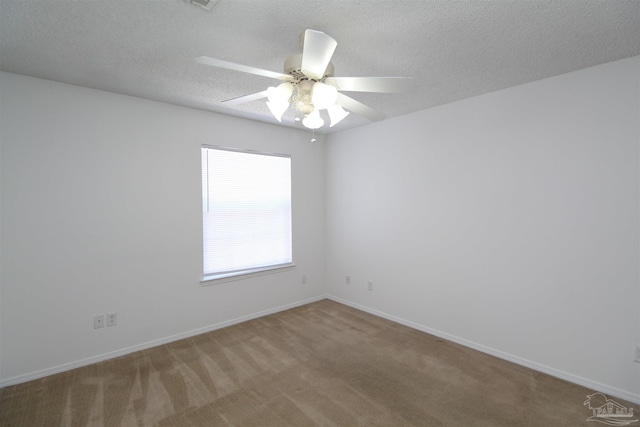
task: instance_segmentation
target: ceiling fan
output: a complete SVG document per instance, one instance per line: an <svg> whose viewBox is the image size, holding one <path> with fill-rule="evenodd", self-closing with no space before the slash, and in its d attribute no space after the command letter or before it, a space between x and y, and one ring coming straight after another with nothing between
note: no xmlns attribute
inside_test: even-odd
<svg viewBox="0 0 640 427"><path fill-rule="evenodd" d="M223 101L222 103L229 106L266 98L268 108L277 120L281 121L284 113L290 106L296 110L296 121L301 120L303 125L311 130L324 126L324 121L320 114L320 110L326 110L330 120L331 128L352 112L373 121L383 120L385 115L342 93L341 91L391 93L404 92L414 87L414 79L409 77L334 77L334 65L330 62L337 45L336 40L321 31L307 29L303 34L303 52L289 57L284 64L284 74L204 56L197 57L196 61L202 64L277 79L283 81L276 87L270 87L264 91Z"/></svg>

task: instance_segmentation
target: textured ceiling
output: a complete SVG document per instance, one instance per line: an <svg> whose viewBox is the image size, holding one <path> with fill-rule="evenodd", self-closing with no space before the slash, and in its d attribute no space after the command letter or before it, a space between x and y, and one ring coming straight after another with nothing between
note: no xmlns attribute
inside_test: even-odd
<svg viewBox="0 0 640 427"><path fill-rule="evenodd" d="M490 0L476 1L430 0L219 0L210 11L180 0L0 0L0 70L276 123L262 99L226 109L220 101L261 91L277 83L274 79L198 65L193 58L203 55L280 72L287 57L301 51L300 34L307 28L323 31L339 41L333 60L336 76L407 76L416 78L417 88L409 94L348 93L352 97L392 117L575 70L640 54L640 0L577 0L527 1ZM334 132L368 123L365 119L352 114L334 128L322 130ZM283 125L297 127L291 110L283 119Z"/></svg>

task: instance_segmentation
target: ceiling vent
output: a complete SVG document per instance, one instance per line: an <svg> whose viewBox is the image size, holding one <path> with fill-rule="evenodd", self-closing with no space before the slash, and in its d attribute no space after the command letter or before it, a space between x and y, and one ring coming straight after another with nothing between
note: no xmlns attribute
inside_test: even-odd
<svg viewBox="0 0 640 427"><path fill-rule="evenodd" d="M214 7L217 1L218 0L184 0L189 3L202 7L203 9L210 10Z"/></svg>

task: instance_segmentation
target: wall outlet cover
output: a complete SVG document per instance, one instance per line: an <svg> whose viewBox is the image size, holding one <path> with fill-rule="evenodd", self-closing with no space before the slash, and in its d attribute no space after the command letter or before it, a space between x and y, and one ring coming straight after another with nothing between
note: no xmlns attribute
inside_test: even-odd
<svg viewBox="0 0 640 427"><path fill-rule="evenodd" d="M117 323L117 313L113 312L115 313L107 313L107 315L106 322L107 326L115 326Z"/></svg>
<svg viewBox="0 0 640 427"><path fill-rule="evenodd" d="M94 329L103 328L105 325L105 315L95 315L94 318Z"/></svg>

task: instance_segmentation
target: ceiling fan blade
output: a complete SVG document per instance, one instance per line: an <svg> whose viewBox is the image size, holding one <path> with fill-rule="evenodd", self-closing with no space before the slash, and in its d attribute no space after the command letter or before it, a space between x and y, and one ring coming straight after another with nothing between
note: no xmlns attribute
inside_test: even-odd
<svg viewBox="0 0 640 427"><path fill-rule="evenodd" d="M329 77L324 82L328 84L334 85L341 91L371 92L386 93L400 93L408 91L415 88L415 82L413 78L409 77Z"/></svg>
<svg viewBox="0 0 640 427"><path fill-rule="evenodd" d="M283 80L288 80L292 79L292 76L285 74L262 69L217 59L204 56L195 57L196 62L214 67L237 71L256 75L266 77Z"/></svg>
<svg viewBox="0 0 640 427"><path fill-rule="evenodd" d="M234 98L227 100L221 102L227 106L237 105L239 104L257 100L267 97L267 90L260 92Z"/></svg>
<svg viewBox="0 0 640 427"><path fill-rule="evenodd" d="M329 63L337 45L337 41L323 32L307 29L304 35L303 53L301 67L301 71L310 78L319 79L323 77Z"/></svg>
<svg viewBox="0 0 640 427"><path fill-rule="evenodd" d="M378 121L383 120L386 116L382 113L367 106L354 99L347 96L341 93L338 93L337 103L341 105L344 108L354 113L362 116L372 121Z"/></svg>

